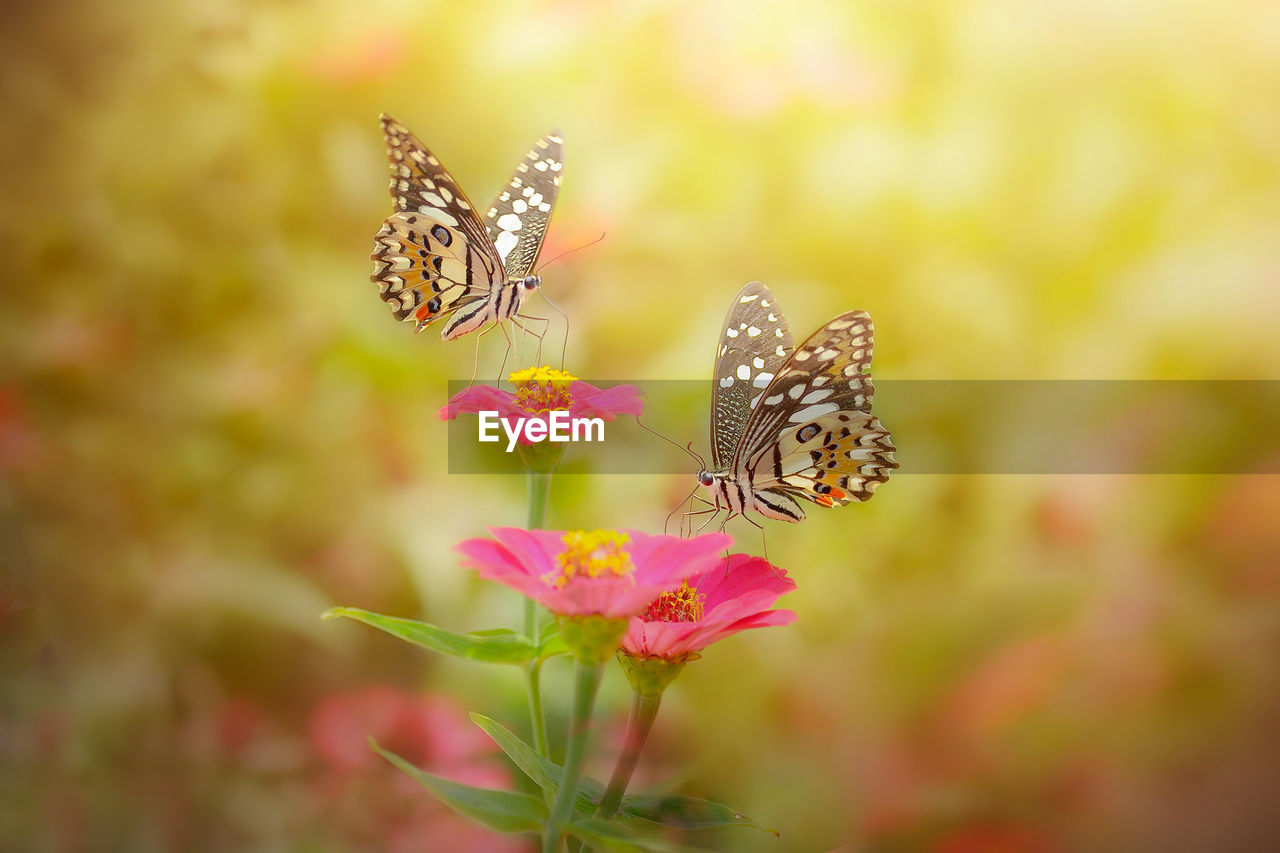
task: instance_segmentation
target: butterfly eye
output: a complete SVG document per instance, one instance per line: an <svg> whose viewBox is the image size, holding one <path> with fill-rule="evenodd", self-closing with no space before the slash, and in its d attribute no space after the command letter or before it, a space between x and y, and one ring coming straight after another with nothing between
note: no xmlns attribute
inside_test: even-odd
<svg viewBox="0 0 1280 853"><path fill-rule="evenodd" d="M523 278L522 285L527 290L532 290L538 288L541 282L539 276L533 275L529 275Z"/></svg>
<svg viewBox="0 0 1280 853"><path fill-rule="evenodd" d="M701 470L698 474L698 481L703 486L711 486L714 481L714 476L709 472L705 470Z"/></svg>

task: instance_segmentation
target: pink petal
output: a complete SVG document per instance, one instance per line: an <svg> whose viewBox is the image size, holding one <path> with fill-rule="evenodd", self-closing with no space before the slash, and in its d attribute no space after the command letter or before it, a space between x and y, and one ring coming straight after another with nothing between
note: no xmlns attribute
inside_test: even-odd
<svg viewBox="0 0 1280 853"><path fill-rule="evenodd" d="M690 583L705 595L708 609L751 592L762 591L771 593L775 598L794 589L795 584L782 569L773 566L764 559L743 554L734 554L729 557L727 569L722 565L695 578L690 578Z"/></svg>
<svg viewBox="0 0 1280 853"><path fill-rule="evenodd" d="M637 583L669 584L678 586L685 578L710 571L721 562L720 554L732 544L732 538L726 534L716 533L705 534L688 539L665 535L650 536L629 531L633 541L629 549L636 568Z"/></svg>
<svg viewBox="0 0 1280 853"><path fill-rule="evenodd" d="M482 411L495 411L504 417L519 417L525 414L523 410L515 405L515 395L490 385L472 385L455 394L438 412L438 417L442 420L451 420L461 413L476 413Z"/></svg>
<svg viewBox="0 0 1280 853"><path fill-rule="evenodd" d="M690 634L684 641L695 650L700 650L722 639L748 629L789 624L795 621L797 615L791 610L768 610L750 615L731 623L721 623L703 624L701 629Z"/></svg>
<svg viewBox="0 0 1280 853"><path fill-rule="evenodd" d="M570 411L575 416L601 417L611 421L616 415L623 414L640 415L643 411L643 402L637 388L631 385L618 385L605 389L601 389L585 381L577 380L570 385L572 403Z"/></svg>

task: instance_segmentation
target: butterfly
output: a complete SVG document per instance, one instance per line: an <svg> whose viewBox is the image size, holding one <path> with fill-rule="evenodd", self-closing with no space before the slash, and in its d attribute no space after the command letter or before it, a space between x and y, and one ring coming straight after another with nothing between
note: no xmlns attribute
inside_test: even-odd
<svg viewBox="0 0 1280 853"><path fill-rule="evenodd" d="M834 318L795 348L783 314L770 290L756 281L742 287L728 310L715 362L712 405L712 470L700 469L697 480L708 492L716 511L729 510L729 518L752 511L771 519L798 522L806 516L795 498L804 498L826 507L867 500L897 465L890 434L871 413L873 386L868 371L872 357L873 325L865 311L849 311Z"/></svg>
<svg viewBox="0 0 1280 853"><path fill-rule="evenodd" d="M509 181L482 216L439 160L403 125L384 113L381 118L391 172L390 189L395 211L385 219L374 241L372 281L378 284L381 298L390 305L397 320L416 322L416 332L447 316L441 337L447 341L516 316L527 296L541 285L540 277L531 273L541 248L561 182L563 165L563 140L556 131L540 139L517 166Z"/></svg>

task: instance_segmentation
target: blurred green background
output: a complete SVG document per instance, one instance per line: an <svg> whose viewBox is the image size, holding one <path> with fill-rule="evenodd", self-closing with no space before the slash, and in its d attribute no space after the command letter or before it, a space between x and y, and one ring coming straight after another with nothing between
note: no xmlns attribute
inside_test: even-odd
<svg viewBox="0 0 1280 853"><path fill-rule="evenodd" d="M730 296L751 278L773 286L801 335L850 306L869 310L877 323L876 376L902 378L1269 378L1279 377L1280 6L1247 2L821 2L248 3L191 2L9 4L0 15L2 305L0 351L0 847L16 850L197 850L514 849L472 834L363 750L372 730L431 768L512 785L508 771L471 736L465 707L523 727L523 688L516 673L433 658L355 624L320 623L324 608L338 603L429 619L456 630L519 624L519 601L458 568L452 543L525 518L519 478L445 476L445 381L470 375L476 350L394 324L369 281L371 238L390 208L377 115L386 110L416 130L479 202L489 199L534 138L555 126L567 137L566 179L543 258L608 235L545 271L545 291L572 317L567 368L595 379L709 378L715 336ZM637 784L717 798L782 833L697 838L721 850L1259 849L1280 830L1280 481L1273 477L935 477L901 474L868 503L769 528L768 555L797 579L795 626L736 637L709 651L670 691ZM691 477L562 477L554 488L552 526L656 528L692 482ZM628 690L614 671L602 695L601 755L616 747ZM566 711L564 667L551 666L549 704L557 722ZM482 342L482 370L502 357L496 334ZM758 533L734 523L741 547L758 551Z"/></svg>

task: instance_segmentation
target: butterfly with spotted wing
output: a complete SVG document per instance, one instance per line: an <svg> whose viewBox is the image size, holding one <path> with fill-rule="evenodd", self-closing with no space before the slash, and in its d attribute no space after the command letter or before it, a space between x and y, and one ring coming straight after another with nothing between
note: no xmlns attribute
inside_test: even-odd
<svg viewBox="0 0 1280 853"><path fill-rule="evenodd" d="M697 481L706 489L716 512L728 510L728 519L752 511L766 518L797 522L806 516L795 498L802 497L826 507L867 500L897 465L889 433L871 413L873 386L868 372L872 356L873 324L865 311L849 311L834 318L795 348L784 316L769 288L755 281L740 289L727 315L715 361L712 408L712 470L700 470Z"/></svg>
<svg viewBox="0 0 1280 853"><path fill-rule="evenodd" d="M563 140L556 131L540 139L517 166L511 178L482 217L441 162L406 128L388 115L381 116L391 173L390 190L395 210L383 223L375 239L373 279L397 320L416 322L416 332L447 316L441 337L447 341L516 316L526 297L542 284L539 276L532 274L560 187L563 165Z"/></svg>

